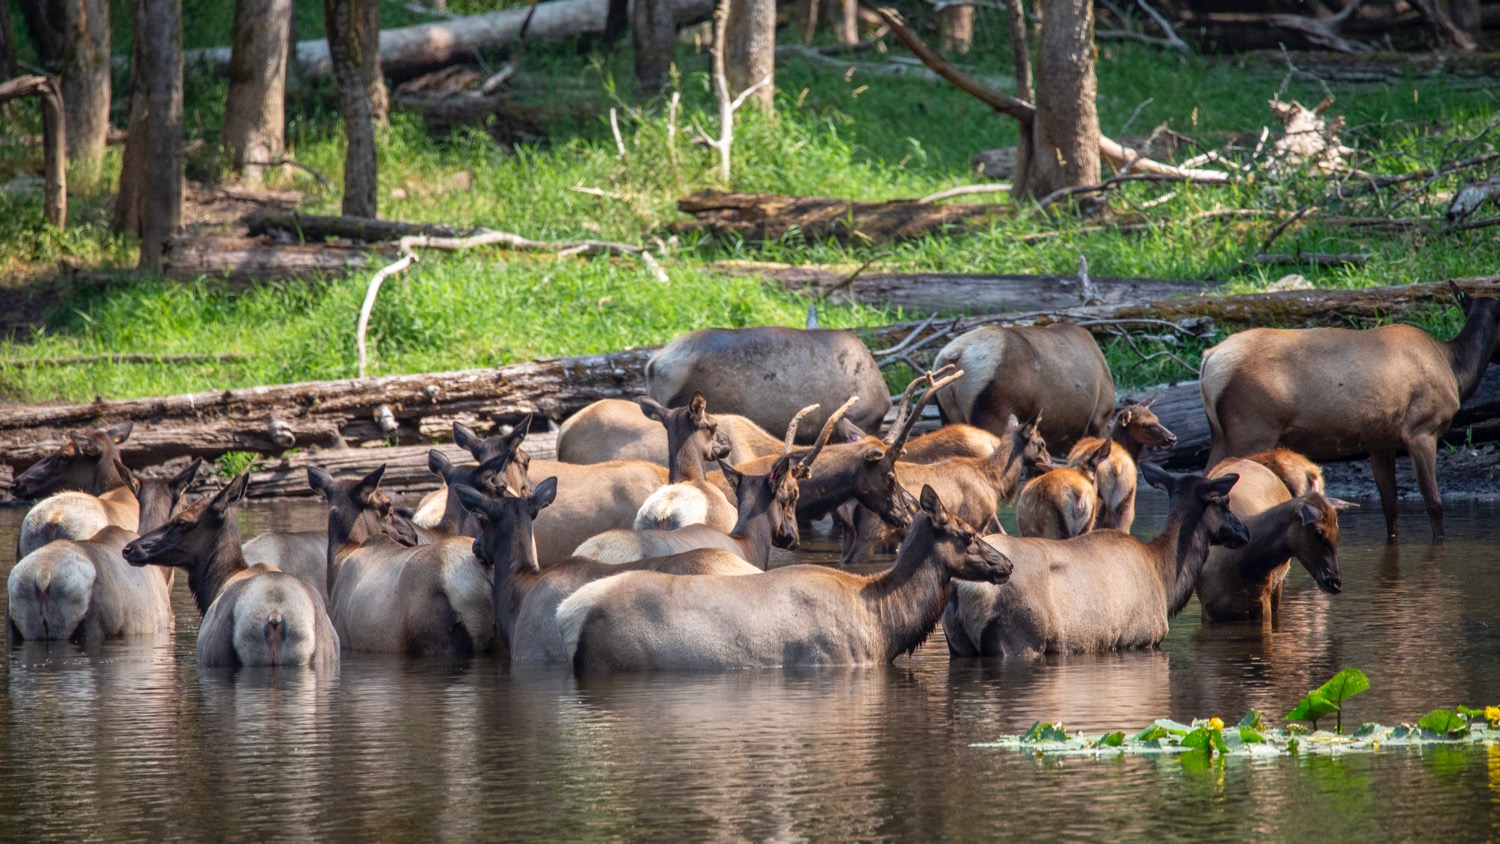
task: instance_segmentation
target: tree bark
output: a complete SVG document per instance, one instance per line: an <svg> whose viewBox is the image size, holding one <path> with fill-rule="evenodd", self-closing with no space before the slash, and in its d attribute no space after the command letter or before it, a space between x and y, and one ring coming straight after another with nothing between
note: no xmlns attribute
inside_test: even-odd
<svg viewBox="0 0 1500 844"><path fill-rule="evenodd" d="M836 36L840 43L848 45L859 43L859 27L858 0L826 0L827 4L825 11L827 17L833 27Z"/></svg>
<svg viewBox="0 0 1500 844"><path fill-rule="evenodd" d="M975 9L973 5L961 4L951 4L942 7L937 13L938 24L942 37L943 49L950 53L968 54L972 45L974 29Z"/></svg>
<svg viewBox="0 0 1500 844"><path fill-rule="evenodd" d="M183 84L181 0L133 0L133 16L135 36L131 89L131 114L113 223L117 231L137 234L141 240L139 268L147 272L160 273L167 243L181 225L184 188Z"/></svg>
<svg viewBox="0 0 1500 844"><path fill-rule="evenodd" d="M630 7L631 24L635 53L634 62L639 92L645 96L654 96L664 92L669 81L670 70L675 57L677 39L676 20L676 4L671 0L634 0Z"/></svg>
<svg viewBox="0 0 1500 844"><path fill-rule="evenodd" d="M680 232L703 230L720 237L730 233L753 242L780 239L796 232L811 242L826 239L872 243L912 239L949 226L982 225L1008 215L1005 207L989 204L956 203L932 204L909 199L886 202L861 202L825 197L809 197L706 191L680 199L677 208L696 217L695 221L672 224L672 230Z"/></svg>
<svg viewBox="0 0 1500 844"><path fill-rule="evenodd" d="M96 170L103 156L109 122L111 72L108 0L36 0L21 4L22 12L43 64L59 78L66 117L68 161Z"/></svg>
<svg viewBox="0 0 1500 844"><path fill-rule="evenodd" d="M378 25L378 0L324 0L325 26L328 36L328 46L345 126L346 146L342 211L346 215L376 218L378 171L375 124L382 104L378 103L369 83L369 72L373 64L375 77L379 80ZM383 101L383 82L380 87Z"/></svg>
<svg viewBox="0 0 1500 844"><path fill-rule="evenodd" d="M38 76L15 77L0 84L0 104L15 98L34 95L39 98L42 112L45 179L44 186L44 215L47 221L60 229L65 228L67 204L66 187L66 120L57 82L50 77Z"/></svg>
<svg viewBox="0 0 1500 844"><path fill-rule="evenodd" d="M1013 58L1013 66L1017 85L1016 98L1026 102L1035 102L1029 44L1029 35L1025 20L1023 0L1010 0L1007 4L1007 19ZM1032 153L1032 138L1029 124L1023 121L1019 132L1013 171L1013 195L1019 197L1029 195L1027 181Z"/></svg>
<svg viewBox="0 0 1500 844"><path fill-rule="evenodd" d="M1476 38L1482 34L1483 25L1479 0L1449 0L1448 5L1449 17L1457 28Z"/></svg>
<svg viewBox="0 0 1500 844"><path fill-rule="evenodd" d="M1028 194L1040 197L1064 188L1096 184L1102 179L1099 151L1100 130L1096 104L1095 54L1093 40L1093 4L1088 0L1055 0L1047 4L1043 25L1035 100L1039 104L1032 126L1032 147L1025 185ZM1099 202L1097 195L1088 201Z"/></svg>
<svg viewBox="0 0 1500 844"><path fill-rule="evenodd" d="M9 3L0 3L0 73L7 79L13 78L19 75L15 46L15 42L11 26Z"/></svg>
<svg viewBox="0 0 1500 844"><path fill-rule="evenodd" d="M727 24L726 75L731 98L737 98L739 94L766 79L772 80L751 94L747 102L755 104L768 114L774 110L774 82L776 7L775 0L735 0L731 4Z"/></svg>
<svg viewBox="0 0 1500 844"><path fill-rule="evenodd" d="M283 154L285 145L285 100L288 39L293 7L292 0L236 0L230 78L223 130L223 141L234 166L252 186L262 181L271 162Z"/></svg>

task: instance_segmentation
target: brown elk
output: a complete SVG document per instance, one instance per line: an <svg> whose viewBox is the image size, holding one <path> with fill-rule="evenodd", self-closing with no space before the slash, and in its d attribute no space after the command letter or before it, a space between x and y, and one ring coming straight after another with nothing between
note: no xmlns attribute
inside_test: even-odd
<svg viewBox="0 0 1500 844"><path fill-rule="evenodd" d="M453 469L473 471L481 464L489 463L493 470L497 469L505 475L503 482L516 490L524 491L530 488L527 472L531 456L520 450L532 420L532 414L528 414L506 434L483 439L467 426L455 421L452 427L455 444L469 452L477 464L455 467L439 452L442 462ZM448 501L447 476L429 453L429 469L444 479L445 485L423 497L410 521L419 527L432 528L444 525L440 530L447 533L464 533L461 523L464 518L463 509ZM471 485L487 483L487 479L475 479ZM459 482L471 483L460 475Z"/></svg>
<svg viewBox="0 0 1500 844"><path fill-rule="evenodd" d="M329 501L329 611L345 650L425 655L466 656L489 650L495 639L487 569L474 558L469 537L453 537L417 546L415 531L396 515L390 497L378 487L386 467L382 467L356 481L338 481L321 468L308 468L309 483Z"/></svg>
<svg viewBox="0 0 1500 844"><path fill-rule="evenodd" d="M814 403L828 410L808 420L819 431L830 413L853 395L865 397L859 409L846 418L860 429L875 430L891 406L880 370L871 353L852 332L840 330L807 330L776 327L756 327L736 329L702 328L675 339L653 355L646 368L649 396L670 407L685 405L695 391L701 391L719 412L745 416L767 431L782 431L799 409Z"/></svg>
<svg viewBox="0 0 1500 844"><path fill-rule="evenodd" d="M607 531L586 541L575 550L574 555L612 564L668 555L700 548L720 548L736 554L761 569L768 568L771 546L795 550L799 542L796 509L799 493L798 480L809 476L814 463L843 412L855 402L851 399L844 408L829 418L812 449L795 462L791 454L797 425L815 406L804 408L788 427L784 452L765 475L744 474L721 462L722 473L733 485L738 504L737 523L727 534L702 524L692 525L670 531L654 530Z"/></svg>
<svg viewBox="0 0 1500 844"><path fill-rule="evenodd" d="M171 629L173 617L170 601L172 579L170 571L141 571L126 564L120 552L137 534L116 526L106 526L87 540L61 540L46 544L22 558L12 569L7 580L8 630L11 640L70 640L82 643L111 638L163 634ZM184 493L203 463L197 459L172 479L140 481L140 527L150 531L167 522L178 510Z"/></svg>
<svg viewBox="0 0 1500 844"><path fill-rule="evenodd" d="M685 407L668 409L649 397L641 396L637 400L643 414L661 424L667 432L669 448L668 484L652 493L638 510L633 526L636 530L672 530L692 524L703 524L720 533L726 533L735 526L736 508L721 489L707 480L707 466L729 453L728 442L719 436L717 422L707 414L707 404L702 394L696 391Z"/></svg>
<svg viewBox="0 0 1500 844"><path fill-rule="evenodd" d="M662 426L643 415L637 402L614 399L604 399L592 403L564 421L558 433L557 452L559 461L576 464L592 464L620 460L643 461L668 467L670 455L666 433ZM781 441L744 416L715 412L712 416L720 432L728 441L730 450L727 458L731 464L737 464L762 456L781 453Z"/></svg>
<svg viewBox="0 0 1500 844"><path fill-rule="evenodd" d="M266 565L248 566L243 555L237 521L231 509L244 498L249 473L238 477L211 499L196 503L168 523L128 544L122 554L132 566L152 565L186 569L190 589L203 616L197 639L197 660L201 667L302 666L328 670L339 665L340 643L320 594L297 578Z"/></svg>
<svg viewBox="0 0 1500 844"><path fill-rule="evenodd" d="M670 578L654 572L627 572L582 587L557 608L557 623L578 671L716 669L805 665L862 665L887 663L921 645L939 620L954 580L976 580L991 584L1003 584L1011 572L1009 562L959 518L949 513L931 486L921 489L920 510L892 568L878 575L864 576L813 565L786 566L749 578L713 577Z"/></svg>
<svg viewBox="0 0 1500 844"><path fill-rule="evenodd" d="M1065 541L993 535L984 538L1015 564L1010 583L1002 587L960 583L942 619L953 656L1033 657L1045 653L1091 652L1155 646L1167 635L1169 622L1191 598L1211 545L1242 547L1249 541L1245 527L1229 509L1228 495L1238 478L1230 473L1214 480L1199 476L1172 476L1149 462L1140 465L1147 482L1169 493L1171 504L1165 527L1150 543L1113 530L1096 530Z"/></svg>
<svg viewBox="0 0 1500 844"><path fill-rule="evenodd" d="M1210 478L1236 474L1239 479L1229 494L1230 510L1245 524L1251 540L1243 548L1213 548L1195 586L1204 621L1269 620L1279 611L1281 593L1293 556L1302 563L1322 591L1335 595L1343 590L1337 551L1339 533L1338 512L1357 508L1355 504L1325 496L1314 488L1294 496L1270 469L1250 459L1224 461L1210 472Z"/></svg>
<svg viewBox="0 0 1500 844"><path fill-rule="evenodd" d="M1078 439L1102 434L1115 404L1115 385L1106 362L1090 332L1076 325L1057 324L1019 327L981 326L955 339L938 353L933 367L952 364L966 372L964 377L937 396L944 420L974 425L999 434L1010 415L1023 419L1043 417L1041 434L1053 449L1066 454Z"/></svg>
<svg viewBox="0 0 1500 844"><path fill-rule="evenodd" d="M1212 435L1210 466L1229 456L1251 454L1284 445L1317 461L1369 453L1390 539L1397 538L1395 452L1404 448L1409 453L1436 541L1443 537L1443 506L1436 476L1436 447L1463 401L1473 394L1488 363L1500 350L1500 299L1470 296L1450 285L1466 318L1462 331L1450 341L1441 341L1415 326L1395 324L1363 330L1335 328L1287 329L1253 329L1237 333L1203 353L1200 383Z"/></svg>
<svg viewBox="0 0 1500 844"><path fill-rule="evenodd" d="M1137 467L1145 448L1170 448L1176 444L1177 437L1164 426L1150 408L1151 400L1139 403L1126 399L1114 413L1109 431L1104 439L1114 443L1105 461L1099 465L1096 482L1100 500L1098 516L1098 526L1129 532L1134 522L1137 481ZM1069 461L1080 460L1099 446L1102 438L1086 437L1075 444L1069 454Z"/></svg>
<svg viewBox="0 0 1500 844"><path fill-rule="evenodd" d="M1253 461L1271 471L1293 496L1300 496L1311 490L1326 491L1322 467L1302 455L1289 449L1279 448L1241 457L1228 457L1213 466L1212 475L1225 465L1241 460Z"/></svg>
<svg viewBox="0 0 1500 844"><path fill-rule="evenodd" d="M1020 493L1016 508L1018 530L1021 536L1055 539L1065 539L1080 535L1094 529L1100 492L1097 483L1101 467L1109 458L1113 444L1109 439L1096 442L1095 449L1065 466L1055 467L1027 483Z"/></svg>
<svg viewBox="0 0 1500 844"><path fill-rule="evenodd" d="M558 483L550 478L540 481L529 496L517 496L504 489L495 497L466 486L457 487L454 494L480 521L484 529L472 544L472 553L491 571L490 600L494 609L492 624L510 653L513 664L566 662L567 656L555 618L557 605L584 584L629 570L656 571L674 575L758 575L759 570L732 553L720 549L706 548L612 566L578 556L547 564L537 556L534 526L538 515L554 501Z"/></svg>
<svg viewBox="0 0 1500 844"><path fill-rule="evenodd" d="M122 462L117 446L128 439L134 423L128 421L83 434L72 431L59 449L31 466L13 481L12 490L16 497L25 500L43 499L24 516L17 547L20 559L49 542L60 539L87 540L105 527L114 526L135 532L139 525L139 503L136 498L134 479Z"/></svg>

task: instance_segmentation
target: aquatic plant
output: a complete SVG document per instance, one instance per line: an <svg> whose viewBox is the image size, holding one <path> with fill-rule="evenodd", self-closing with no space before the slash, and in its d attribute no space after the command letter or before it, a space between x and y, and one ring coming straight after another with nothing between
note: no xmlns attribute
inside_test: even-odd
<svg viewBox="0 0 1500 844"><path fill-rule="evenodd" d="M1289 721L1310 721L1316 731L1318 720L1333 713L1337 719L1335 732L1342 733L1342 705L1345 700L1369 689L1370 683L1366 675L1357 668L1344 668L1317 689L1309 692L1285 717Z"/></svg>

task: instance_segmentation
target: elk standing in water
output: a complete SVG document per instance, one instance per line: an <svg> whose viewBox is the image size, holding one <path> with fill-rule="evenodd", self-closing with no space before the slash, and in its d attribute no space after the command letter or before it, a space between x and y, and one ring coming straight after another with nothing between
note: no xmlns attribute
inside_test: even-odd
<svg viewBox="0 0 1500 844"><path fill-rule="evenodd" d="M717 435L717 422L707 414L707 404L701 392L695 392L685 408L668 409L649 397L641 396L636 400L643 414L661 424L666 430L670 455L668 484L652 493L638 511L633 526L637 530L672 530L689 525L702 524L718 532L727 533L735 526L736 508L722 490L707 480L707 464L728 455L728 442Z"/></svg>
<svg viewBox="0 0 1500 844"><path fill-rule="evenodd" d="M814 565L785 566L754 577L735 578L710 576L673 578L653 572L630 572L582 587L557 608L557 622L578 671L717 669L805 665L862 665L887 663L919 646L937 623L954 579L1003 584L1011 571L1008 561L958 518L949 514L931 487L921 489L920 510L892 568L878 575L863 576Z"/></svg>
<svg viewBox="0 0 1500 844"><path fill-rule="evenodd" d="M1140 466L1146 481L1170 494L1171 504L1165 527L1150 543L1113 530L1096 530L1065 541L992 535L984 538L1015 564L1010 583L1000 587L960 583L942 619L953 656L1033 657L1045 653L1091 652L1155 646L1167 635L1169 622L1188 601L1213 544L1242 548L1248 541L1247 529L1229 509L1228 494L1238 478L1230 473L1214 480L1199 476L1172 476L1149 462Z"/></svg>
<svg viewBox="0 0 1500 844"><path fill-rule="evenodd" d="M1212 474L1228 464L1241 460L1247 460L1258 464L1271 471L1293 496L1300 496L1311 490L1326 491L1322 467L1292 450L1279 448L1241 457L1228 457L1213 466Z"/></svg>
<svg viewBox="0 0 1500 844"><path fill-rule="evenodd" d="M480 465L487 464L504 474L504 483L516 490L527 491L530 487L527 472L531 456L520 449L529 430L533 414L528 414L506 434L482 439L471 429L455 420L452 427L455 444L469 452L477 462L473 465L455 467L443 456L441 462L454 469L473 471ZM462 508L448 501L447 475L429 454L429 469L444 478L446 485L423 496L411 521L418 527L435 528L452 533L462 533L460 522L465 518ZM482 484L487 481L476 479L476 483Z"/></svg>
<svg viewBox="0 0 1500 844"><path fill-rule="evenodd" d="M24 557L47 543L61 539L87 540L106 527L115 526L131 532L138 530L140 513L134 479L122 463L117 446L127 440L134 424L128 421L84 434L70 433L67 441L57 451L34 464L13 481L12 490L17 498L31 500L45 497L24 516L17 547L17 558Z"/></svg>
<svg viewBox="0 0 1500 844"><path fill-rule="evenodd" d="M1294 496L1270 469L1252 459L1226 460L1211 471L1209 478L1235 474L1239 479L1229 494L1230 509L1245 524L1251 541L1238 549L1213 548L1195 587L1205 621L1270 620L1279 612L1281 594L1293 555L1302 563L1322 591L1332 595L1343 591L1337 553L1338 512L1357 508L1354 504L1325 496L1314 488Z"/></svg>
<svg viewBox="0 0 1500 844"><path fill-rule="evenodd" d="M1462 331L1450 341L1440 341L1415 326L1396 324L1361 330L1334 328L1288 329L1253 329L1237 333L1203 353L1200 383L1212 435L1210 466L1226 458L1285 446L1318 461L1369 453L1391 541L1398 536L1394 454L1402 448L1409 453L1436 540L1443 538L1443 507L1436 477L1436 447L1463 401L1473 394L1489 361L1500 351L1500 299L1472 297L1451 285L1466 319Z"/></svg>
<svg viewBox="0 0 1500 844"><path fill-rule="evenodd" d="M67 640L93 642L109 638L160 634L170 630L173 622L170 594L173 579L171 571L142 571L127 565L120 551L138 535L118 526L107 526L87 540L60 540L47 544L17 561L7 580L9 634L13 640ZM203 463L195 459L187 468L169 480L144 480L139 483L140 527L148 532L165 523L176 513L184 493Z"/></svg>
<svg viewBox="0 0 1500 844"><path fill-rule="evenodd" d="M1021 536L1055 539L1066 539L1094 529L1100 492L1096 484L1101 464L1107 461L1113 443L1108 439L1097 442L1095 449L1066 466L1055 467L1027 483L1020 493L1016 508L1018 530Z"/></svg>
<svg viewBox="0 0 1500 844"><path fill-rule="evenodd" d="M196 503L179 516L126 546L123 553L132 566L153 565L187 569L190 590L203 617L197 640L197 660L201 667L280 666L309 666L325 670L339 665L340 643L319 593L297 578L263 564L248 567L242 552L237 520L231 509L244 498L249 473L240 475L212 499Z"/></svg>
<svg viewBox="0 0 1500 844"><path fill-rule="evenodd" d="M619 460L642 461L668 467L670 454L666 433L661 425L642 415L640 405L634 402L616 399L603 399L589 405L564 421L558 433L557 452L559 461L576 464L594 464ZM747 418L736 414L714 413L712 418L729 443L730 450L727 458L731 464L738 464L761 456L780 454L782 441Z"/></svg>
<svg viewBox="0 0 1500 844"><path fill-rule="evenodd" d="M1127 399L1116 411L1111 423L1112 427L1105 440L1114 442L1107 459L1098 466L1096 482L1100 499L1098 521L1099 526L1129 532L1134 522L1138 467L1143 451L1149 447L1170 448L1176 444L1177 437L1164 426L1150 408L1150 399L1142 404ZM1087 437L1078 442L1069 453L1069 461L1078 461L1097 448L1101 438Z"/></svg>

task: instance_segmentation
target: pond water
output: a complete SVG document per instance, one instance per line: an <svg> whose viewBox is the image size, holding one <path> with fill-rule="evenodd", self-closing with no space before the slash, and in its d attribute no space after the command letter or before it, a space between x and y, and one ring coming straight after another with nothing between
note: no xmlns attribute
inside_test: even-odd
<svg viewBox="0 0 1500 844"><path fill-rule="evenodd" d="M1374 687L1349 703L1347 721L1410 722L1440 704L1500 704L1500 504L1451 503L1446 545L1429 547L1420 508L1402 512L1409 539L1387 548L1377 506L1345 515L1341 556L1346 592L1330 598L1294 567L1275 632L1256 625L1203 626L1190 604L1160 650L1019 664L949 660L940 630L912 656L878 668L574 678L566 669L516 671L492 658L442 663L346 654L339 676L325 679L294 671L203 672L193 662L198 615L179 577L175 636L157 644L108 643L88 653L61 644L12 647L0 673L0 839L495 838L910 839L1478 840L1500 838L1500 748L1400 750L1360 755L1231 760L1199 771L1172 757L1051 760L970 745L1025 730L1035 720L1060 720L1071 730L1141 729L1157 717L1235 719L1251 706L1279 721L1300 696L1344 665L1363 668ZM243 530L321 527L325 511L312 502L252 503ZM0 574L10 570L21 509L0 509ZM1162 521L1163 498L1144 496L1139 528L1147 533ZM835 560L836 541L811 535L803 561Z"/></svg>

